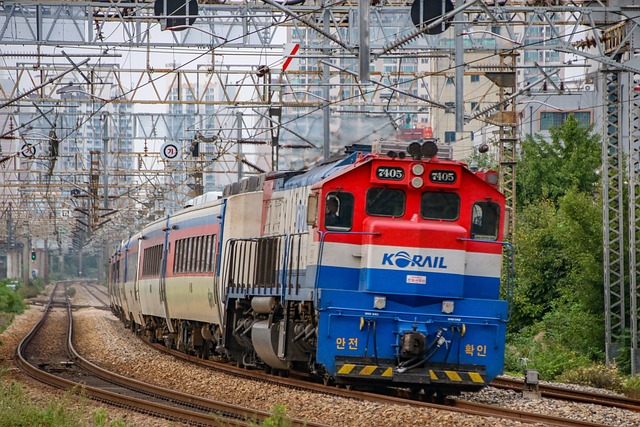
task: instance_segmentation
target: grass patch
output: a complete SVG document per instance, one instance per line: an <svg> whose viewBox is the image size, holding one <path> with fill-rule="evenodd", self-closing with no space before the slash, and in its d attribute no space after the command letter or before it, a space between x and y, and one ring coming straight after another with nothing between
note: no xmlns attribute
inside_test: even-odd
<svg viewBox="0 0 640 427"><path fill-rule="evenodd" d="M286 414L286 407L283 405L277 405L272 409L270 417L266 418L260 425L262 427L290 427L292 424L291 420Z"/></svg>
<svg viewBox="0 0 640 427"><path fill-rule="evenodd" d="M598 364L587 366L583 366L566 370L556 379L561 382L569 383L588 386L616 391L623 391L623 386L625 382L620 372L614 367L608 367Z"/></svg>
<svg viewBox="0 0 640 427"><path fill-rule="evenodd" d="M630 398L636 399L640 399L640 376L632 376L624 379L622 390L625 395Z"/></svg>
<svg viewBox="0 0 640 427"><path fill-rule="evenodd" d="M543 333L541 333L532 338L520 337L507 345L505 355L505 371L522 375L526 369L534 369L538 371L540 375L540 379L547 381L556 381L561 374L568 370L581 367L593 365L590 359L553 340L548 340Z"/></svg>
<svg viewBox="0 0 640 427"><path fill-rule="evenodd" d="M13 320L14 316L12 313L4 313L0 312L0 333L1 333L10 325ZM0 339L0 344L1 346L2 342Z"/></svg>
<svg viewBox="0 0 640 427"><path fill-rule="evenodd" d="M69 408L78 402L78 395L71 392L65 393L63 397L45 405L35 405L25 393L21 384L13 381L7 381L4 377L4 372L0 372L0 427L42 426L49 427L128 427L129 425L119 420L110 420L106 410L101 408L94 411L90 421L86 421L87 417L82 411Z"/></svg>

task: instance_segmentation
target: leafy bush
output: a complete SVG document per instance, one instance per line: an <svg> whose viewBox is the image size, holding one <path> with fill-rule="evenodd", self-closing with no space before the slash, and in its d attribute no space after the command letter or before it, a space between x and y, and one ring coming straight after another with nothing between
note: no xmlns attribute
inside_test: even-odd
<svg viewBox="0 0 640 427"><path fill-rule="evenodd" d="M25 307L21 297L15 292L10 288L6 287L6 285L0 283L0 312L11 313L19 314L23 312Z"/></svg>
<svg viewBox="0 0 640 427"><path fill-rule="evenodd" d="M562 373L558 378L559 381L564 382L612 390L619 391L623 391L623 379L619 371L614 367L609 368L600 364L595 364L588 366L583 366L569 369Z"/></svg>
<svg viewBox="0 0 640 427"><path fill-rule="evenodd" d="M37 296L43 292L45 288L44 280L38 276L37 278L31 279L28 286L21 285L18 289L18 292L22 298L33 298Z"/></svg>
<svg viewBox="0 0 640 427"><path fill-rule="evenodd" d="M545 331L545 339L557 343L570 350L593 360L601 360L605 357L603 353L604 333L604 319L602 313L594 314L578 303L562 303L546 314L535 330Z"/></svg>

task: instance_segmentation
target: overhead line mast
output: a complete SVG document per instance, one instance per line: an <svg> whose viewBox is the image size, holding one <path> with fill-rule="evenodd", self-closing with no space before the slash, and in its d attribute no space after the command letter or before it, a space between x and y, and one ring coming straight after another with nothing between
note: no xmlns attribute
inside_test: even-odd
<svg viewBox="0 0 640 427"><path fill-rule="evenodd" d="M247 140L270 142L270 157L261 163L276 168L283 146L315 146L291 117L302 120L315 109L325 112L348 111L348 120L370 114L395 120L393 113L420 112L422 108L447 108L436 96L413 95L423 86L428 87L430 74L400 71L392 73L372 69L368 79L354 72L360 47L357 37L364 21L356 18L362 3L354 0L333 4L320 3L290 6L258 4L200 4L196 30L187 29L166 39L150 36L158 21L151 3L99 2L58 2L48 1L6 2L2 12L5 24L0 34L5 62L21 54L8 50L34 46L42 53L35 63L1 64L0 69L12 77L0 79L0 101L5 117L17 127L15 132L1 129L3 144L39 143L33 135L39 122L29 120L26 102L38 102L48 119L58 123L66 116L60 107L71 106L158 104L216 108L215 143L209 143L215 154L201 150L192 175L195 187L201 186L199 172L234 175L233 165L243 165L236 149ZM639 36L634 2L629 0L585 5L569 3L553 6L512 2L485 2L480 0L462 4L442 17L454 21L457 36L463 27L488 29L492 27L507 28L511 39L516 25L522 41L538 27L549 28L557 50L600 62L604 66L601 90L605 124L603 134L604 281L607 361L612 361L626 345L624 330L630 325L632 372L640 370L638 301L640 286L637 279L640 245L640 155L640 92L632 91L633 76L640 73L640 65L636 53ZM23 159L17 149L0 157L1 190L11 204L11 223L28 224L34 217L44 196L33 193L44 187L53 209L66 209L60 198L85 208L61 180L60 167L66 160L61 147L73 140L81 148L91 138L75 128L66 134L62 126L56 127L62 152L48 179L42 166L48 159ZM419 51L420 58L456 55L456 81L459 86L467 68L478 64L465 63L459 47L464 45L461 37L456 38L457 52L423 30L444 23L436 20L421 29L393 21L392 11L409 11L405 1L390 0L371 7L369 23L371 59L403 58ZM502 186L511 206L515 206L515 165L517 150L515 111L517 52L548 50L549 46L526 45L498 53L501 68L495 73L481 71L499 87L500 98L496 111L481 119L497 124ZM298 39L304 67L279 71L270 67L280 97L259 98L264 82L257 74L259 63L242 67L216 62L223 47L274 53L278 26L286 26ZM148 150L139 156L138 171L126 171L120 166L101 171L108 179L104 203L125 213L148 195L156 206L165 196L155 172L146 162L157 155ZM158 67L147 60L148 67L123 67L105 62L125 48L148 55L163 50L198 49L209 62L199 67ZM111 117L141 132L131 141L162 142L156 131L165 119L164 114L110 111ZM61 76L75 78L89 96L60 99L56 94ZM128 207L111 196L122 190L126 180L141 176L147 178ZM217 83L222 95L214 100L193 89L205 81ZM55 60L59 52L46 52L47 46L65 47L63 72L56 63L42 64L43 57ZM83 177L91 172L89 159L75 159L74 177ZM87 54L88 59L77 63L69 58L80 56L68 49L88 46L101 51ZM243 121L258 124L237 139L237 113L242 112ZM190 97L171 98L170 81L177 81ZM461 132L461 92L455 93L456 132ZM624 218L624 168L628 171L629 217ZM185 110L172 114L175 121L204 116L200 110L190 115ZM109 142L116 164L125 157L114 140ZM391 91L398 110L390 112L382 94ZM212 172L203 166L210 158L226 165ZM290 94L302 92L315 93L321 87L323 100ZM125 33L127 40L110 41L109 33ZM400 80L417 83L408 91L398 85ZM170 135L176 141L189 145L193 139ZM91 238L75 235L78 245ZM19 191L17 186L28 181L32 186ZM323 130L328 140L331 128L324 123ZM239 94L252 87L250 99ZM335 64L337 57L353 64ZM629 265L625 265L624 252L629 252ZM629 228L628 243L624 235L624 226ZM630 153L626 162L622 155L627 148ZM110 87L118 88L114 99ZM625 310L628 294L630 313ZM33 58L33 52L27 52L25 58ZM98 108L82 112L98 113ZM73 182L83 188L89 184ZM192 131L207 131L203 126ZM485 54L495 56L496 49Z"/></svg>

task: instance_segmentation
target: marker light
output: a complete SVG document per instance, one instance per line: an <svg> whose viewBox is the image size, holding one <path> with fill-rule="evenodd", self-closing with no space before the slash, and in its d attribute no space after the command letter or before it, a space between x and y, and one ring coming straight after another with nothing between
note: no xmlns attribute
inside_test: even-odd
<svg viewBox="0 0 640 427"><path fill-rule="evenodd" d="M412 170L413 174L418 175L418 176L423 174L425 169L423 165L421 164L416 164L412 166Z"/></svg>
<svg viewBox="0 0 640 427"><path fill-rule="evenodd" d="M416 142L411 142L413 143L410 143L407 149L407 151L415 160L419 160L421 157L421 147L420 143Z"/></svg>
<svg viewBox="0 0 640 427"><path fill-rule="evenodd" d="M424 182L422 178L418 177L414 177L411 181L411 185L415 188L421 188Z"/></svg>
<svg viewBox="0 0 640 427"><path fill-rule="evenodd" d="M429 141L424 142L421 147L421 152L424 157L430 158L434 157L437 153L438 152L438 148L435 142L431 140L427 140Z"/></svg>
<svg viewBox="0 0 640 427"><path fill-rule="evenodd" d="M492 185L497 185L498 183L498 174L494 172L495 173L487 173L486 178L487 183L488 183Z"/></svg>

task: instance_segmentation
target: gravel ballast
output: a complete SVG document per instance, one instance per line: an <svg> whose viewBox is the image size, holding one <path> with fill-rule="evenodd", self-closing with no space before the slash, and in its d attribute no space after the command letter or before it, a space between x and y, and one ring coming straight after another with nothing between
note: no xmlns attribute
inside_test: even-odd
<svg viewBox="0 0 640 427"><path fill-rule="evenodd" d="M160 354L144 345L111 314L92 309L83 309L76 312L78 341L77 346L86 357L108 368L134 378L206 397L219 398L229 403L269 411L279 404L287 407L287 415L335 426L374 426L387 425L410 426L440 426L445 425L468 426L511 426L523 424L514 421L468 416L446 411L358 401L311 392L307 392L236 377L207 369ZM551 399L531 400L522 398L520 393L488 387L480 393L464 394L464 399L525 411L531 411L570 418L587 420L604 425L617 426L640 425L640 414L596 405L570 403ZM103 351L108 347L111 351Z"/></svg>
<svg viewBox="0 0 640 427"><path fill-rule="evenodd" d="M269 412L277 405L284 405L288 416L334 426L487 426L493 427L526 425L516 421L470 416L442 410L366 402L318 393L303 391L238 377L211 370L161 354L145 345L119 322L110 312L93 308L82 308L74 311L75 344L78 351L90 361L125 376L192 394ZM640 425L640 414L628 411L587 404L581 404L545 399L535 400L523 399L520 393L489 387L478 393L465 394L460 398L523 411L529 411L589 421L608 426L623 426ZM42 308L36 307L15 318L13 323L0 337L0 369L9 369L3 380L14 379L23 383L27 393L33 400L42 403L61 398L63 392L37 383L20 372L13 363L13 355L18 342L42 316ZM111 419L117 418L137 426L174 426L178 424L88 401L75 404L90 414L98 408L108 407ZM80 305L96 303L77 286L77 293L73 303Z"/></svg>

